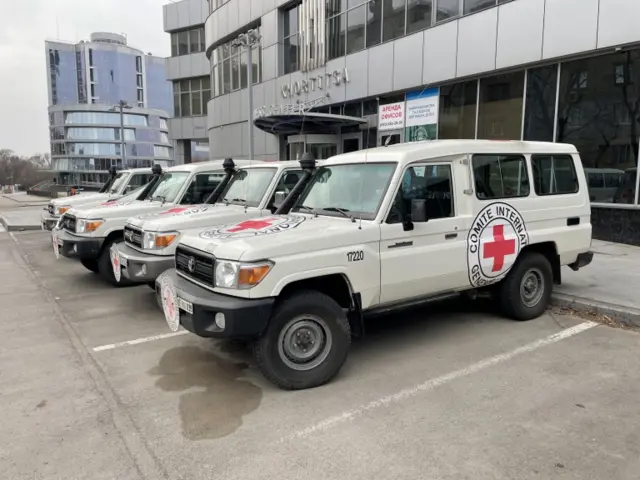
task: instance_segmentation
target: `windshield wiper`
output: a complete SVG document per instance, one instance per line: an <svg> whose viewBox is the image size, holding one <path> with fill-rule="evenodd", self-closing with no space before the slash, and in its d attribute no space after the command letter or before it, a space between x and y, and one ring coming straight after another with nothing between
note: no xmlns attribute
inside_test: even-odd
<svg viewBox="0 0 640 480"><path fill-rule="evenodd" d="M232 202L239 202L244 205L248 204L246 203L248 202L244 199L240 198L235 198L230 200L226 198L224 198L223 201L224 202L227 204L231 203Z"/></svg>
<svg viewBox="0 0 640 480"><path fill-rule="evenodd" d="M316 210L308 206L302 205L300 205L296 207L300 210L304 210L315 215L317 218L317 214L318 215Z"/></svg>
<svg viewBox="0 0 640 480"><path fill-rule="evenodd" d="M327 207L325 208L320 209L322 210L332 212L337 212L341 214L345 217L351 219L354 217L347 212L351 212L347 209L336 207Z"/></svg>
<svg viewBox="0 0 640 480"><path fill-rule="evenodd" d="M166 197L164 196L159 195L154 197L153 198L152 196L151 201L162 201L163 205L166 201Z"/></svg>

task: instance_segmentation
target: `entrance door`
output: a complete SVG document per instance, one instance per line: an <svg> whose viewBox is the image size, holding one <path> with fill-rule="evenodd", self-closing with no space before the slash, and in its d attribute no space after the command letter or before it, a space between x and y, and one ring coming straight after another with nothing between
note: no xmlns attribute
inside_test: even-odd
<svg viewBox="0 0 640 480"><path fill-rule="evenodd" d="M388 145L391 145L401 143L404 141L404 132L401 130L396 130L392 131L385 131L379 133L379 141L378 146L385 146L387 141L389 142Z"/></svg>
<svg viewBox="0 0 640 480"><path fill-rule="evenodd" d="M335 135L292 135L287 138L287 160L299 160L303 153L306 151L313 155L316 160L326 159L338 153L339 136Z"/></svg>
<svg viewBox="0 0 640 480"><path fill-rule="evenodd" d="M361 150L362 148L362 133L355 133L351 134L342 134L342 149L341 153L348 153Z"/></svg>

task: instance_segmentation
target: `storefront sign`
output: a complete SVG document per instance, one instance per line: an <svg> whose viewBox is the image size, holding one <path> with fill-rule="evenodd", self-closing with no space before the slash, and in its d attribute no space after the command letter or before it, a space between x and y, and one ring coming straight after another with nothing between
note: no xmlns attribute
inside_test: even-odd
<svg viewBox="0 0 640 480"><path fill-rule="evenodd" d="M311 76L307 79L296 81L291 84L286 84L281 87L281 91L283 98L289 98L295 95L299 96L304 93L313 92L317 90L329 90L333 84L333 86L338 86L349 82L348 70L346 68L341 71L337 70L320 75Z"/></svg>
<svg viewBox="0 0 640 480"><path fill-rule="evenodd" d="M406 94L406 105L405 142L413 141L432 140L437 138L437 131L439 108L439 87Z"/></svg>
<svg viewBox="0 0 640 480"><path fill-rule="evenodd" d="M323 103L327 96L323 96L316 99L305 102L285 105L269 105L263 106L254 110L254 119L255 119L277 115L302 115L317 106Z"/></svg>
<svg viewBox="0 0 640 480"><path fill-rule="evenodd" d="M381 131L394 130L403 128L405 123L405 101L396 103L384 105L380 105L378 116L378 130Z"/></svg>

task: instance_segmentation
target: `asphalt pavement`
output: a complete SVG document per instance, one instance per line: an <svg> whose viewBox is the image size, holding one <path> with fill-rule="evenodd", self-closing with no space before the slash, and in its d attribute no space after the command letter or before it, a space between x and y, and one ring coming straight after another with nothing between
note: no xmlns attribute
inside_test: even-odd
<svg viewBox="0 0 640 480"><path fill-rule="evenodd" d="M201 339L190 334L169 332L148 286L114 289L74 261L54 258L48 235L44 232L0 233L0 316L4 329L0 339L0 464L3 478L18 479L351 479L637 479L640 468L640 419L636 401L640 397L639 334L633 330L604 326L576 316L551 312L534 321L519 323L500 318L487 303L455 301L383 317L367 322L367 337L354 343L350 358L337 379L322 388L290 393L276 389L259 374L248 350L241 345Z"/></svg>

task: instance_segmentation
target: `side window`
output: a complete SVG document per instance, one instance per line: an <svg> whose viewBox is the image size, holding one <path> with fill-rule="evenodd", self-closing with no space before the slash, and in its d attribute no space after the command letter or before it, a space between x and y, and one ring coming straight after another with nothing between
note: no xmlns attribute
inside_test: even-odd
<svg viewBox="0 0 640 480"><path fill-rule="evenodd" d="M135 190L148 183L150 179L150 175L142 174L134 174L130 179L128 184L125 188L124 193L125 195Z"/></svg>
<svg viewBox="0 0 640 480"><path fill-rule="evenodd" d="M411 201L415 199L426 200L427 219L431 220L450 217L454 216L452 175L451 165L425 165L409 167L404 173L403 178L388 216L387 224L402 223L404 217L408 219L411 211Z"/></svg>
<svg viewBox="0 0 640 480"><path fill-rule="evenodd" d="M295 170L289 170L282 172L277 185L268 205L272 206L275 200L275 194L279 192L283 192L287 196L293 189L298 182L302 177L303 170L297 169Z"/></svg>
<svg viewBox="0 0 640 480"><path fill-rule="evenodd" d="M604 174L605 180L605 187L608 188L618 188L620 185L621 174L613 173L606 173L608 174Z"/></svg>
<svg viewBox="0 0 640 480"><path fill-rule="evenodd" d="M594 172L590 172L588 175L588 184L589 188L604 188L604 178L602 174Z"/></svg>
<svg viewBox="0 0 640 480"><path fill-rule="evenodd" d="M482 200L527 197L530 192L529 182L525 158L520 155L494 155L478 154L473 156L472 160L474 173L476 194L478 199Z"/></svg>
<svg viewBox="0 0 640 480"><path fill-rule="evenodd" d="M204 203L224 177L220 174L202 173L194 176L187 190L183 196L179 204L199 204Z"/></svg>
<svg viewBox="0 0 640 480"><path fill-rule="evenodd" d="M533 155L531 160L533 175L534 188L537 195L547 195L568 194L577 193L579 188L577 175L572 157L569 155Z"/></svg>

